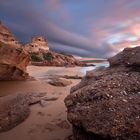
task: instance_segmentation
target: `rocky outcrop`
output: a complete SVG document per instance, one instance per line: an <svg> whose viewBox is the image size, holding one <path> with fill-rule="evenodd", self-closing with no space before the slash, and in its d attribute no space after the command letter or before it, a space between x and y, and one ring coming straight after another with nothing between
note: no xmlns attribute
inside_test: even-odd
<svg viewBox="0 0 140 140"><path fill-rule="evenodd" d="M4 43L9 44L19 45L19 42L18 41L12 32L10 32L10 31L0 20L0 41Z"/></svg>
<svg viewBox="0 0 140 140"><path fill-rule="evenodd" d="M28 75L26 72L26 67L28 64L30 60L30 56L29 56L28 52L25 51L22 46L17 40L16 38L9 30L5 25L0 22L0 80L24 80L30 77Z"/></svg>
<svg viewBox="0 0 140 140"><path fill-rule="evenodd" d="M31 43L30 43L26 45L25 44L25 49L30 53L35 53L44 52L49 50L48 43L46 39L43 37L39 36L37 37L33 37L31 41Z"/></svg>
<svg viewBox="0 0 140 140"><path fill-rule="evenodd" d="M66 97L65 102L66 106L68 110L68 119L73 126L73 130L74 140L136 140L140 139L140 64L139 66L140 47L123 49L124 51L109 59L110 67L96 71L87 72L87 74L78 85L74 86L71 90L71 94Z"/></svg>
<svg viewBox="0 0 140 140"><path fill-rule="evenodd" d="M30 60L30 56L29 55L24 49L20 47L15 45L5 44L1 42L0 43L0 80L24 80L30 77L28 75L26 72L26 67L28 64Z"/></svg>
<svg viewBox="0 0 140 140"><path fill-rule="evenodd" d="M134 66L133 67L137 66L136 67L140 66L140 47L136 47L134 48L126 48L121 52L115 56L109 59L108 59L110 63L111 66L115 66L120 65L130 67Z"/></svg>
<svg viewBox="0 0 140 140"><path fill-rule="evenodd" d="M31 56L32 60L32 64L38 66L63 66L67 67L80 66L86 66L86 64L82 62L81 62L76 59L71 55L66 55L58 53L52 51L48 51L46 52L36 53L32 53Z"/></svg>
<svg viewBox="0 0 140 140"><path fill-rule="evenodd" d="M43 37L34 37L31 42L32 43L30 43L26 45L25 46L25 50L26 50L30 53L32 61L32 64L38 66L82 66L86 65L85 63L81 62L76 59L71 55L69 55L57 53L53 51L49 50L48 44L47 40Z"/></svg>
<svg viewBox="0 0 140 140"><path fill-rule="evenodd" d="M30 105L37 103L42 100L42 98L47 94L45 93L28 93L26 94L17 94L5 96L0 98L0 132L8 131L9 130L13 128L22 122L29 116L30 112L29 104Z"/></svg>

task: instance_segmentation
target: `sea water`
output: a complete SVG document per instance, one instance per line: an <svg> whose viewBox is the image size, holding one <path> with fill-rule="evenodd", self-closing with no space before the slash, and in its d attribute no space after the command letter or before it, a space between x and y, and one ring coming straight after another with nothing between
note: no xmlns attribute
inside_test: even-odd
<svg viewBox="0 0 140 140"><path fill-rule="evenodd" d="M109 62L107 61L103 61L105 62L95 63L91 63L95 65L95 66L82 67L81 69L81 73L86 74L87 71L95 70L95 69L103 66L104 67L109 67Z"/></svg>

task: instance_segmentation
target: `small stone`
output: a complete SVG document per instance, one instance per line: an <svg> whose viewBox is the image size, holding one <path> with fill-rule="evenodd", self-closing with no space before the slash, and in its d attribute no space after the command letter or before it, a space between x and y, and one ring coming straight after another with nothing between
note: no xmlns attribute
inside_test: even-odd
<svg viewBox="0 0 140 140"><path fill-rule="evenodd" d="M125 99L121 100L124 102L129 102Z"/></svg>

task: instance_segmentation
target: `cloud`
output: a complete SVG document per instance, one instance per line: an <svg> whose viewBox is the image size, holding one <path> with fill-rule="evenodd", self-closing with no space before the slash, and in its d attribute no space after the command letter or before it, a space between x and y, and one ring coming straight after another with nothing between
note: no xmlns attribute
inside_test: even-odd
<svg viewBox="0 0 140 140"><path fill-rule="evenodd" d="M26 0L22 1L16 0L12 0L12 4L10 0L1 0L0 5L0 17L5 24L9 26L16 35L24 42L28 42L32 36L37 35L42 35L47 37L51 48L57 50L81 56L90 57L108 57L113 55L122 49L122 48L131 46L139 43L140 35L140 4L139 0L121 0L116 1L108 0L108 2L101 0L90 0L84 1L76 0L78 1L70 0L72 1L56 0L41 0L43 1L35 0Z"/></svg>

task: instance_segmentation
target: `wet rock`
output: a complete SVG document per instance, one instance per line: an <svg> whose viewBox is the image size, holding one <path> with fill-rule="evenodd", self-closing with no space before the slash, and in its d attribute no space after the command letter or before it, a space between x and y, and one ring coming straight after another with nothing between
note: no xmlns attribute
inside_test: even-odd
<svg viewBox="0 0 140 140"><path fill-rule="evenodd" d="M63 78L54 78L52 79L48 82L48 83L54 86L65 87L73 83L69 80L67 80Z"/></svg>
<svg viewBox="0 0 140 140"><path fill-rule="evenodd" d="M23 94L15 94L2 97L0 97L0 132L8 131L9 130L13 128L22 122L29 116L30 112L29 104L30 106L38 101L40 101L45 94L43 93L25 93Z"/></svg>
<svg viewBox="0 0 140 140"><path fill-rule="evenodd" d="M139 95L140 89L140 73L139 71L140 67L139 62L140 46L132 49L126 49L122 52L112 58L109 59L111 67L97 71L92 71L87 73L87 74L78 85L74 86L71 90L71 94L66 97L65 102L67 108L68 114L68 119L73 126L73 132L74 140L136 140L140 139L140 93ZM129 63L128 67L127 59ZM130 55L134 53L135 55Z"/></svg>
<svg viewBox="0 0 140 140"><path fill-rule="evenodd" d="M1 97L0 100L0 132L6 131L11 129L12 128L16 126L25 120L29 115L30 111L29 106L27 101L26 103L25 96L23 95L9 95L11 96Z"/></svg>
<svg viewBox="0 0 140 140"><path fill-rule="evenodd" d="M46 92L43 92L39 93L26 93L26 101L27 101L29 105L33 105L39 103L40 103L40 101L46 98L47 97L45 97L47 93Z"/></svg>

